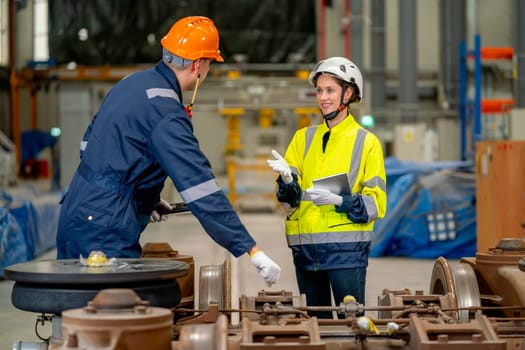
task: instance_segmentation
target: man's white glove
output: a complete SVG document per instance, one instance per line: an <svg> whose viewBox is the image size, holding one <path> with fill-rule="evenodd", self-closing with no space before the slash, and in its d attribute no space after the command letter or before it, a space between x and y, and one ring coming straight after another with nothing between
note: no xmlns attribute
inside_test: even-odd
<svg viewBox="0 0 525 350"><path fill-rule="evenodd" d="M306 190L306 192L309 196L313 203L318 206L323 205L332 205L341 206L343 201L343 197L339 195L335 194L328 190L322 189L317 189L312 187L312 188Z"/></svg>
<svg viewBox="0 0 525 350"><path fill-rule="evenodd" d="M281 269L277 264L262 251L257 251L251 258L251 262L268 287L271 287L271 285L277 283L280 277Z"/></svg>
<svg viewBox="0 0 525 350"><path fill-rule="evenodd" d="M293 180L292 173L290 168L286 161L276 150L272 150L272 155L273 155L275 159L273 159L267 160L268 165L273 169L273 171L280 173L282 179L285 184L290 184Z"/></svg>
<svg viewBox="0 0 525 350"><path fill-rule="evenodd" d="M162 215L155 209L154 209L151 214L149 222L154 223L167 220L168 216L166 215ZM162 208L166 210L170 210L173 208L172 207L168 202L161 198L159 203L155 204L155 208Z"/></svg>

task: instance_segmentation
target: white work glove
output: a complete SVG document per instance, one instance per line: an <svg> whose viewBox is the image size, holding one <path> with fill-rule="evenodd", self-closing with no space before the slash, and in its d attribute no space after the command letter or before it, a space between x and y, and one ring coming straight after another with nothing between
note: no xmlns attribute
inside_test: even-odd
<svg viewBox="0 0 525 350"><path fill-rule="evenodd" d="M328 190L322 189L317 189L312 187L312 188L306 190L306 192L309 196L313 203L318 206L323 205L332 205L341 206L343 201L343 197L339 195L333 193Z"/></svg>
<svg viewBox="0 0 525 350"><path fill-rule="evenodd" d="M266 160L268 164L275 172L280 173L282 179L285 184L290 184L293 180L292 174L291 170L286 161L276 150L272 150L272 155L273 155L275 159Z"/></svg>
<svg viewBox="0 0 525 350"><path fill-rule="evenodd" d="M149 222L154 223L167 220L167 215L162 215L155 209L154 209L151 214ZM171 210L173 208L172 207L168 202L161 198L159 203L155 204L155 208L160 207L161 207L167 210Z"/></svg>
<svg viewBox="0 0 525 350"><path fill-rule="evenodd" d="M280 277L281 269L277 264L262 251L257 251L251 258L251 262L268 287L271 287L271 285L277 283Z"/></svg>

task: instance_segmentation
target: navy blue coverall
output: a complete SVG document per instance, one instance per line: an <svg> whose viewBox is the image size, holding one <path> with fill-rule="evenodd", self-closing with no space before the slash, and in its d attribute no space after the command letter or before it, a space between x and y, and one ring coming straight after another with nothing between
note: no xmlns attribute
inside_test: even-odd
<svg viewBox="0 0 525 350"><path fill-rule="evenodd" d="M140 235L147 225L154 206L159 202L162 188L167 176L171 178L184 201L212 239L238 257L253 247L255 243L224 194L218 186L208 160L201 150L194 134L191 120L184 109L180 87L175 74L161 60L154 68L135 73L121 80L109 92L85 133L81 142L80 162L62 202L57 235L57 258L61 259L87 257L92 250L102 250L108 257L137 258L141 255Z"/></svg>

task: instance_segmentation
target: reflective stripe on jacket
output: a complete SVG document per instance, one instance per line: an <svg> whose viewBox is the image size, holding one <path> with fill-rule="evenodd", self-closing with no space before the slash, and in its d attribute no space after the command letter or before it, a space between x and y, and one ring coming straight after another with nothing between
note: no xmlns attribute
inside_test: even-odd
<svg viewBox="0 0 525 350"><path fill-rule="evenodd" d="M368 256L375 219L384 217L386 210L386 179L382 146L377 137L359 125L352 116L348 115L343 121L330 130L325 123L302 129L296 132L285 154L285 158L292 169L298 176L300 186L303 192L300 204L286 219L286 234L288 244L292 250L295 264L309 270L319 270L367 266ZM313 185L313 179L347 172L350 188L353 194L361 193L369 218L367 223L353 223L345 213L336 212L334 205L316 206L308 197L305 191ZM323 136L330 131L325 151L323 152Z"/></svg>

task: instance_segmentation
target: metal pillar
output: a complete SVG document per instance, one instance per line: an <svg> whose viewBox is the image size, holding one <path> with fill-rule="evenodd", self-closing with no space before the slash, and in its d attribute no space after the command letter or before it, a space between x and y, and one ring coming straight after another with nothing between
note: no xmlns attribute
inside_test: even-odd
<svg viewBox="0 0 525 350"><path fill-rule="evenodd" d="M460 101L461 135L461 154L462 160L468 160L473 158L475 143L482 139L482 89L482 71L481 38L479 34L474 36L474 48L471 52L467 49L466 42L462 41L460 47ZM468 81L468 77L467 64L469 56L473 58L474 62L474 98L472 102L467 95Z"/></svg>
<svg viewBox="0 0 525 350"><path fill-rule="evenodd" d="M417 77L417 23L416 18L417 4L417 0L399 0L399 71L400 75L399 80L399 104L402 115L402 121L412 122L416 120L416 112L418 104Z"/></svg>
<svg viewBox="0 0 525 350"><path fill-rule="evenodd" d="M350 37L351 43L351 60L362 70L364 69L363 52L363 9L362 0L346 0L350 1L351 27L351 33Z"/></svg>
<svg viewBox="0 0 525 350"><path fill-rule="evenodd" d="M466 160L467 158L466 152L467 148L467 127L469 116L467 105L468 107L467 98L467 78L468 80L467 71L467 49L466 42L462 41L460 44L459 66L460 80L460 87L459 92L460 102L459 106L460 122L460 128L461 132L460 134L461 156L461 160Z"/></svg>
<svg viewBox="0 0 525 350"><path fill-rule="evenodd" d="M441 0L440 13L440 40L441 56L440 60L441 82L443 89L443 97L444 107L450 110L458 110L460 101L459 96L459 75L459 63L457 59L460 54L460 42L465 38L465 29L466 7L464 1L450 0Z"/></svg>
<svg viewBox="0 0 525 350"><path fill-rule="evenodd" d="M381 110L386 108L386 78L385 39L385 0L371 0L371 29L372 55L371 60L372 64L371 71L371 84L372 82L371 104L372 110Z"/></svg>
<svg viewBox="0 0 525 350"><path fill-rule="evenodd" d="M481 140L482 129L481 104L482 93L481 89L482 81L481 51L481 38L479 34L474 37L474 58L475 64L474 75L475 85L474 108L474 129L473 133L474 137L474 143Z"/></svg>
<svg viewBox="0 0 525 350"><path fill-rule="evenodd" d="M525 17L525 2L522 0L515 0L515 12L514 21L516 30L514 32L516 33L514 54L516 59L516 75L514 95L515 105L516 108L525 108L525 21L523 20Z"/></svg>

